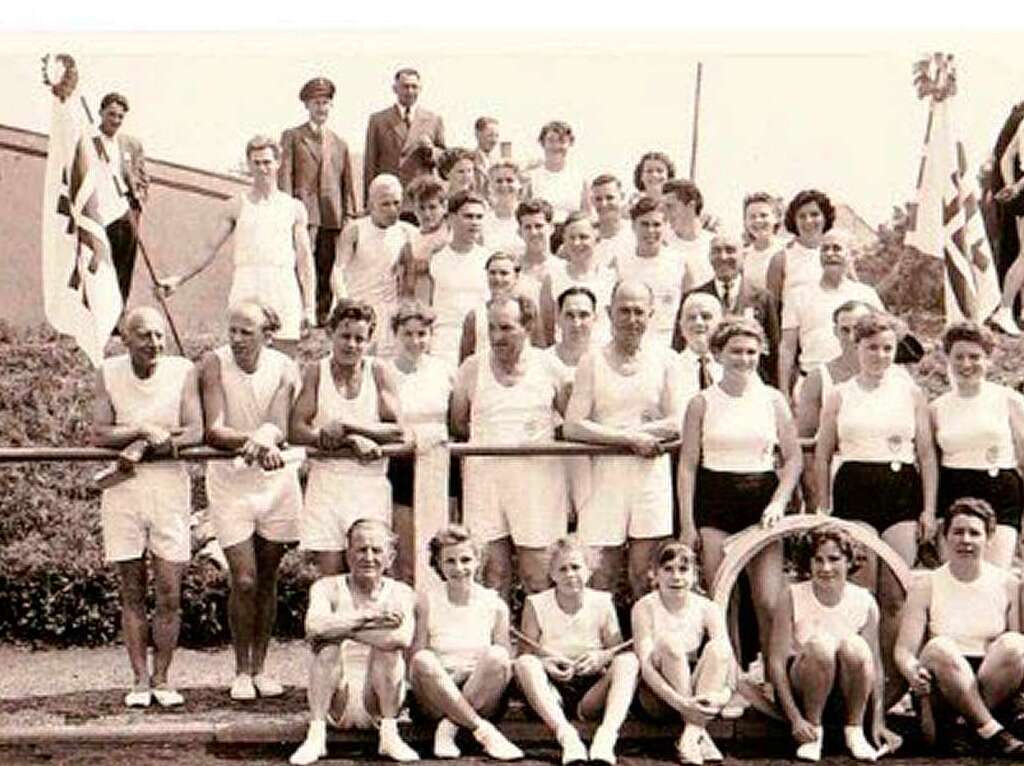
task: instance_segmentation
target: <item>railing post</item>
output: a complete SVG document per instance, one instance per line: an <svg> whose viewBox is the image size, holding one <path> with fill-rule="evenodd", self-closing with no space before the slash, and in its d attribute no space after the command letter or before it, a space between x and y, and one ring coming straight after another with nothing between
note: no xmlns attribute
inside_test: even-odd
<svg viewBox="0 0 1024 766"><path fill-rule="evenodd" d="M451 455L445 444L423 447L416 445L413 453L414 471L413 507L412 511L414 586L417 592L422 592L440 581L430 566L428 544L437 530L449 523L449 507L448 490Z"/></svg>

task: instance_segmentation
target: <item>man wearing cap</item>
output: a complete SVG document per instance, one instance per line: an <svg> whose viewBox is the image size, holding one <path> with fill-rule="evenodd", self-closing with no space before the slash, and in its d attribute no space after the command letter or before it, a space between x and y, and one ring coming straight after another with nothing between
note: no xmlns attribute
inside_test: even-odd
<svg viewBox="0 0 1024 766"><path fill-rule="evenodd" d="M279 186L282 191L302 201L306 208L317 278L316 325L323 325L333 302L330 276L334 265L337 240L346 220L356 211L350 154L346 142L326 126L335 93L335 85L328 78L318 77L306 82L298 95L309 113L309 120L300 126L285 130L281 138L282 157L278 174Z"/></svg>
<svg viewBox="0 0 1024 766"><path fill-rule="evenodd" d="M368 122L364 160L364 200L368 195L369 184L378 174L387 173L397 176L406 190L417 177L431 172L445 147L444 128L441 117L417 105L420 89L420 75L415 69L404 68L395 73L392 89L396 97L397 103L372 115ZM405 207L412 209L407 197Z"/></svg>
<svg viewBox="0 0 1024 766"><path fill-rule="evenodd" d="M99 136L102 151L101 155L111 173L100 181L107 193L100 193L100 214L108 223L106 228L122 300L126 305L130 291L138 242L138 227L143 203L146 201L149 182L142 143L137 139L118 132L129 108L126 96L112 91L101 98Z"/></svg>

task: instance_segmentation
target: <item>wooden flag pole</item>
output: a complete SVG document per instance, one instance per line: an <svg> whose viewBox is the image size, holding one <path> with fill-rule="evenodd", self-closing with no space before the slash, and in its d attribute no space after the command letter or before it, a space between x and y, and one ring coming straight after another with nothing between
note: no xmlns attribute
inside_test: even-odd
<svg viewBox="0 0 1024 766"><path fill-rule="evenodd" d="M702 77L702 62L698 61L697 65L694 95L694 102L691 150L689 170L689 177L691 181L695 182L696 178L696 165L698 144L699 124L699 117Z"/></svg>

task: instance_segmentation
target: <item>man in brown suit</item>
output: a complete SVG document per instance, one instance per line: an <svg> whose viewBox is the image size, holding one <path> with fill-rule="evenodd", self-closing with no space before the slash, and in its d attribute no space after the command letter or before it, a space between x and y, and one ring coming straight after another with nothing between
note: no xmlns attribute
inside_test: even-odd
<svg viewBox="0 0 1024 766"><path fill-rule="evenodd" d="M445 147L443 123L441 117L417 105L420 89L420 75L415 69L403 68L396 72L392 88L397 100L395 105L371 115L368 123L364 161L364 200L372 179L383 172L399 177L404 189L408 189L413 180L432 171ZM412 210L411 201L407 198L403 204L403 209Z"/></svg>
<svg viewBox="0 0 1024 766"><path fill-rule="evenodd" d="M298 94L309 114L309 120L301 126L285 130L281 138L282 153L278 182L282 191L302 201L307 210L310 236L316 269L316 322L319 327L324 324L333 303L330 278L335 263L337 239L347 219L356 213L350 154L346 142L326 126L336 87L328 78L318 77L306 83Z"/></svg>
<svg viewBox="0 0 1024 766"><path fill-rule="evenodd" d="M142 206L147 197L149 181L145 166L144 150L139 139L117 133L129 108L126 96L113 92L105 95L100 104L99 153L111 169L112 193L101 195L104 219L110 221L106 228L122 300L126 306L131 287L138 242L138 229Z"/></svg>

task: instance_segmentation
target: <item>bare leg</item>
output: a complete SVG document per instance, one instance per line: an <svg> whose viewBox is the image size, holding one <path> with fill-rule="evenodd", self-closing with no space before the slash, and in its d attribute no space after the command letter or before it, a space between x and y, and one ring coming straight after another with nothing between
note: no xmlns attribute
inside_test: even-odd
<svg viewBox="0 0 1024 766"><path fill-rule="evenodd" d="M1005 274L1001 302L1001 306L1012 310L1013 302L1024 286L1024 254L1017 257ZM1020 218L1018 222L1018 232L1024 235L1024 228L1021 224L1024 218ZM1024 247L1024 237L1019 240Z"/></svg>
<svg viewBox="0 0 1024 766"><path fill-rule="evenodd" d="M383 718L396 719L404 700L404 691L405 665L403 653L399 651L384 651L371 646L369 660L368 685L365 690L366 694L367 710L372 714L377 713Z"/></svg>
<svg viewBox="0 0 1024 766"><path fill-rule="evenodd" d="M596 563L589 582L589 586L595 589L606 591L614 594L618 592L621 579L625 566L626 555L625 546L596 546L592 548L596 555Z"/></svg>
<svg viewBox="0 0 1024 766"><path fill-rule="evenodd" d="M793 664L790 673L791 684L799 693L804 715L808 722L815 726L821 726L824 707L835 682L837 646L835 640L830 637L820 636L812 639L804 646L802 651Z"/></svg>
<svg viewBox="0 0 1024 766"><path fill-rule="evenodd" d="M1017 693L1024 681L1024 636L1013 631L1002 635L993 642L978 672L978 684L986 707L990 710L995 709L1012 695Z"/></svg>
<svg viewBox="0 0 1024 766"><path fill-rule="evenodd" d="M144 559L116 562L119 579L119 587L122 611L122 634L128 654L134 678L134 687L139 688L149 688L149 674L147 658L149 630L145 604L147 575Z"/></svg>
<svg viewBox="0 0 1024 766"><path fill-rule="evenodd" d="M341 683L343 670L340 660L341 646L339 642L319 642L312 645L312 658L307 693L311 721L324 722ZM341 705L345 700L339 700L337 704Z"/></svg>
<svg viewBox="0 0 1024 766"><path fill-rule="evenodd" d="M879 635L880 652L883 660L883 670L886 678L898 678L894 658L894 650L905 594L902 586L888 567L878 563L878 599L880 610ZM901 522L886 529L882 535L882 540L892 547L903 559L908 567L912 567L917 553L917 522Z"/></svg>
<svg viewBox="0 0 1024 766"><path fill-rule="evenodd" d="M518 563L519 576L524 588L528 594L537 593L550 587L549 571L550 559L545 548L532 548L517 546L516 551Z"/></svg>
<svg viewBox="0 0 1024 766"><path fill-rule="evenodd" d="M181 618L180 609L181 580L186 564L168 561L153 555L152 560L155 590L155 609L153 622L154 668L152 679L154 685L167 684L167 675L178 640Z"/></svg>
<svg viewBox="0 0 1024 766"><path fill-rule="evenodd" d="M850 726L862 726L867 703L874 687L875 671L872 653L865 640L859 636L853 636L840 641L837 652L838 666L838 677L844 700L847 715L846 724Z"/></svg>
<svg viewBox="0 0 1024 766"><path fill-rule="evenodd" d="M1008 525L999 524L989 542L985 557L988 562L1006 570L1010 570L1018 542L1018 535L1016 529Z"/></svg>
<svg viewBox="0 0 1024 766"><path fill-rule="evenodd" d="M397 539L397 555L392 568L393 576L411 586L413 585L414 573L414 546L415 548L413 517L412 508L403 504L395 503L393 509L392 527Z"/></svg>
<svg viewBox="0 0 1024 766"><path fill-rule="evenodd" d="M769 643L772 632L772 620L778 601L783 579L783 549L780 541L763 548L750 562L747 567L755 616L757 624L762 657L766 659L769 655Z"/></svg>
<svg viewBox="0 0 1024 766"><path fill-rule="evenodd" d="M701 527L699 531L701 542L701 556L702 572L705 590L710 594L714 580L723 558L723 546L727 535L721 530L709 527Z"/></svg>
<svg viewBox="0 0 1024 766"><path fill-rule="evenodd" d="M651 584L649 578L649 573L651 566L651 559L657 547L661 541L659 537L649 539L630 539L628 543L628 573L633 599L637 600L651 590Z"/></svg>
<svg viewBox="0 0 1024 766"><path fill-rule="evenodd" d="M616 655L603 679L604 689L595 694L595 698L591 701L591 693L596 689L591 689L582 699L580 705L580 714L587 719L597 718L597 713L603 708L600 727L610 733L614 740L617 736L622 724L625 720L637 687L639 674L639 661L633 652L624 652Z"/></svg>
<svg viewBox="0 0 1024 766"><path fill-rule="evenodd" d="M510 537L504 537L486 543L485 560L481 577L484 585L497 591L504 601L509 602L512 588L512 542Z"/></svg>
<svg viewBox="0 0 1024 766"><path fill-rule="evenodd" d="M254 628L254 638L251 651L251 669L254 676L263 673L270 639L276 621L278 569L286 548L284 544L265 540L257 535L255 539L255 546L257 570L256 613Z"/></svg>
<svg viewBox="0 0 1024 766"><path fill-rule="evenodd" d="M961 654L955 642L945 637L937 637L930 640L921 652L920 661L932 674L943 697L950 706L964 717L973 728L980 728L994 720L981 695L976 678L969 664Z"/></svg>
<svg viewBox="0 0 1024 766"><path fill-rule="evenodd" d="M257 585L257 568L253 537L249 539L223 549L224 554L228 561L231 579L228 603L228 612L236 663L236 674L245 674L250 675L254 674L252 658L257 607L256 599Z"/></svg>
<svg viewBox="0 0 1024 766"><path fill-rule="evenodd" d="M552 732L557 735L570 726L569 722L555 693L548 681L547 675L539 658L534 655L521 655L514 663L514 672L518 683L530 705Z"/></svg>

